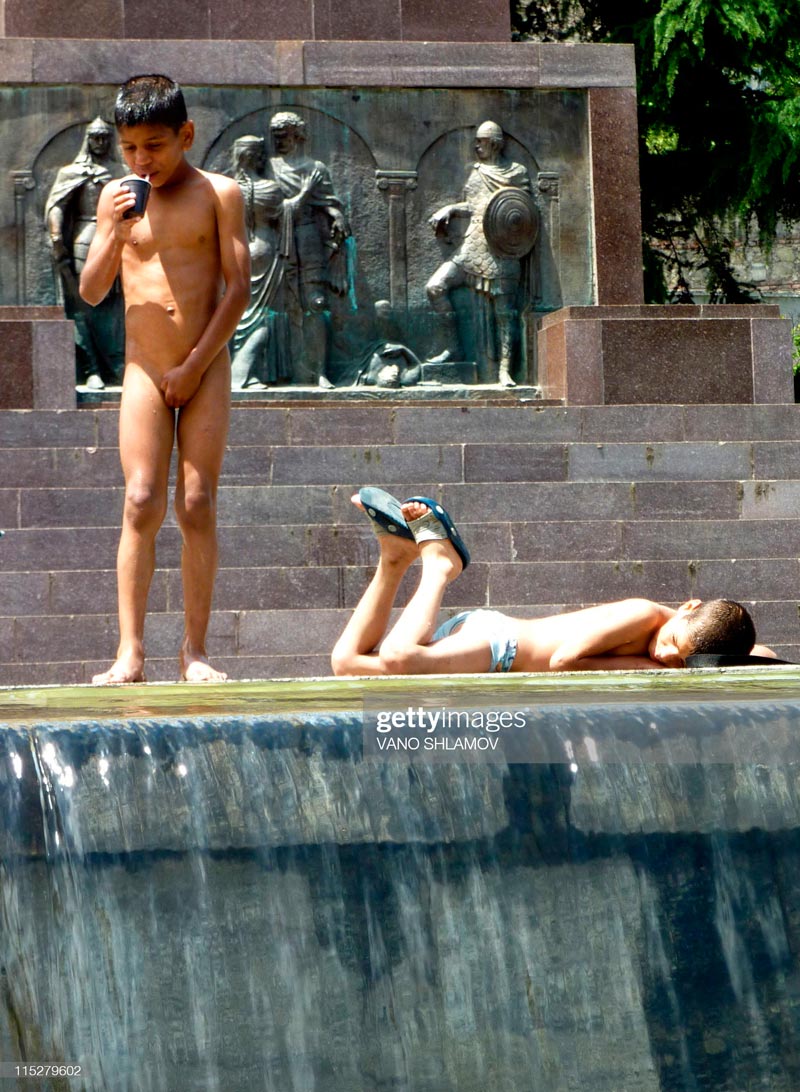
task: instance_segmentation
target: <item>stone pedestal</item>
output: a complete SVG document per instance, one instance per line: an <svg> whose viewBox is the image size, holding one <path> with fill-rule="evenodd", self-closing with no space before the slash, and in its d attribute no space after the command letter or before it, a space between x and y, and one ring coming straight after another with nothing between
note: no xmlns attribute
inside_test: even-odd
<svg viewBox="0 0 800 1092"><path fill-rule="evenodd" d="M76 404L74 380L74 337L73 322L64 318L62 307L20 307L0 307L0 409L73 409Z"/></svg>
<svg viewBox="0 0 800 1092"><path fill-rule="evenodd" d="M794 402L791 354L791 322L781 317L777 305L743 305L659 306L628 305L564 308L542 319L539 335L539 384L546 399L561 399L571 405L672 404L761 404Z"/></svg>

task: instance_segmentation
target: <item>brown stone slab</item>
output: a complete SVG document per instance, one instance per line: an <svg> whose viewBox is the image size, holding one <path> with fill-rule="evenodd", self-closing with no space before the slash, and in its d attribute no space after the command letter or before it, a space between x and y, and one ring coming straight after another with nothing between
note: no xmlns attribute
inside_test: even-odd
<svg viewBox="0 0 800 1092"><path fill-rule="evenodd" d="M659 601L679 601L689 598L692 592L691 573L687 564L679 561L651 562L583 561L579 567L567 562L545 562L494 565L490 572L489 603L498 606L510 603L533 604L549 602L556 599L572 605L607 602L631 596L641 596Z"/></svg>
<svg viewBox="0 0 800 1092"><path fill-rule="evenodd" d="M779 480L768 481L759 480L744 482L742 486L741 514L743 519L767 520L795 518L800 510L800 481L794 480L783 481Z"/></svg>
<svg viewBox="0 0 800 1092"><path fill-rule="evenodd" d="M135 72L164 71L188 88L194 85L275 85L279 84L278 42L194 41L129 39L117 41L94 40L90 51L82 41L37 39L34 43L33 78L36 83L65 83L118 85ZM192 104L190 93L186 98L191 113Z"/></svg>
<svg viewBox="0 0 800 1092"><path fill-rule="evenodd" d="M50 592L48 575L43 573L12 572L14 573L0 573L0 615L4 618L12 617L16 615L35 615L48 614L50 607Z"/></svg>
<svg viewBox="0 0 800 1092"><path fill-rule="evenodd" d="M0 70L4 82L13 83L27 83L33 81L33 43L29 40L16 40L12 37L0 38Z"/></svg>
<svg viewBox="0 0 800 1092"><path fill-rule="evenodd" d="M626 320L603 323L603 369L605 401L610 404L651 403L745 403L753 401L753 380L749 322L737 319L722 319L714 321L698 320L695 324L676 320Z"/></svg>
<svg viewBox="0 0 800 1092"><path fill-rule="evenodd" d="M568 306L541 317L540 324L542 329L558 324L568 319L592 321L611 319L636 318L680 320L695 321L700 318L709 319L738 318L750 319L757 318L780 318L780 306L765 304L731 305L687 305L622 304L618 305Z"/></svg>
<svg viewBox="0 0 800 1092"><path fill-rule="evenodd" d="M700 598L727 597L738 600L771 600L790 599L795 597L800 577L800 562L796 559L782 559L760 558L756 559L718 559L697 561L695 565L695 594Z"/></svg>
<svg viewBox="0 0 800 1092"><path fill-rule="evenodd" d="M393 410L375 406L354 407L344 405L336 408L292 409L287 412L289 442L293 445L311 445L324 444L336 445L386 443L392 435Z"/></svg>
<svg viewBox="0 0 800 1092"><path fill-rule="evenodd" d="M256 4L249 0L209 0L209 34L212 39L235 40L306 39L314 37L313 0L293 0L291 4L280 0L269 0Z"/></svg>
<svg viewBox="0 0 800 1092"><path fill-rule="evenodd" d="M596 303L601 304L635 304L643 301L642 253L636 88L596 87L589 91L589 102L595 244L596 284Z"/></svg>
<svg viewBox="0 0 800 1092"><path fill-rule="evenodd" d="M669 559L681 555L696 559L713 558L795 558L800 556L800 518L769 521L740 519L728 520L688 521L676 520L631 521L623 525L623 547L619 556L635 559Z"/></svg>
<svg viewBox="0 0 800 1092"><path fill-rule="evenodd" d="M685 406L637 405L633 406L587 406L582 408L582 430L579 438L584 442L641 441L654 443L659 442L680 441L686 438L684 419ZM707 436L698 436L697 439L711 439L716 437L712 430Z"/></svg>
<svg viewBox="0 0 800 1092"><path fill-rule="evenodd" d="M585 443L568 445L569 481L691 481L744 480L752 477L752 445L748 442L731 442L723 444L711 442L645 443Z"/></svg>
<svg viewBox="0 0 800 1092"><path fill-rule="evenodd" d="M73 410L69 411L15 410L4 411L0 408L0 447L49 447L91 446L98 442L95 415L90 412Z"/></svg>
<svg viewBox="0 0 800 1092"><path fill-rule="evenodd" d="M604 324L590 321L586 322L565 324L565 351L564 374L565 384L562 396L571 404L594 405L608 401L605 388L605 377L603 349Z"/></svg>
<svg viewBox="0 0 800 1092"><path fill-rule="evenodd" d="M562 481L566 479L567 463L565 444L538 444L534 443L512 444L489 444L469 444L464 446L464 467L463 480L470 482L491 482L498 481L511 482Z"/></svg>
<svg viewBox="0 0 800 1092"><path fill-rule="evenodd" d="M463 485L446 485L441 492L441 501L456 520L485 520L494 522L545 519L556 521L575 518L579 511L584 519L625 519L634 516L633 491L628 483L556 483L471 483Z"/></svg>
<svg viewBox="0 0 800 1092"><path fill-rule="evenodd" d="M74 325L61 316L58 320L5 320L1 325L3 367L0 371L0 409L28 408L47 409L70 408L75 406L74 369Z"/></svg>
<svg viewBox="0 0 800 1092"><path fill-rule="evenodd" d="M713 482L639 482L632 487L634 511L637 519L672 519L681 520L736 519L740 514L739 492L743 485L735 481ZM744 482L745 491L754 483Z"/></svg>
<svg viewBox="0 0 800 1092"><path fill-rule="evenodd" d="M615 560L621 556L622 527L627 526L622 521L606 520L565 520L556 522L545 520L537 522L512 523L511 530L515 561L552 561Z"/></svg>
<svg viewBox="0 0 800 1092"><path fill-rule="evenodd" d="M752 318L751 323L754 399L758 403L794 403L794 390L792 366L792 344L791 321L787 319Z"/></svg>
<svg viewBox="0 0 800 1092"><path fill-rule="evenodd" d="M63 21L43 27L36 35L21 40L0 40L6 82L118 84L135 71L167 71L184 85L257 86L305 85L399 87L546 87L597 88L629 86L628 47L509 42L503 33L494 42L481 35L471 41L469 18L458 25L466 40L416 40L404 30L406 41L349 40L315 41L306 37L310 0L282 6L277 21L260 8L255 17L257 28L237 30L244 20L244 0L232 8L221 0L214 0L198 22L194 0L178 0L178 5L160 5L157 0L127 0L124 13L125 37L116 38L110 24L94 20L85 33L65 35ZM372 37L373 23L354 11L352 18L362 34ZM547 50L547 77L540 71L540 50ZM337 9L332 0L322 0L332 13ZM115 10L120 0L101 0ZM48 35L51 26L58 25L58 38ZM389 10L396 0L379 0ZM346 33L332 24L331 33ZM469 4L480 6L484 0L469 0ZM244 36L243 41L231 38L235 32ZM42 5L26 5L34 13ZM24 0L13 0L21 11ZM221 38L226 26L231 37Z"/></svg>
<svg viewBox="0 0 800 1092"><path fill-rule="evenodd" d="M540 43L540 86L568 88L609 86L636 88L635 54L633 45L616 45Z"/></svg>
<svg viewBox="0 0 800 1092"><path fill-rule="evenodd" d="M432 444L423 446L349 447L288 447L275 449L272 482L276 485L317 483L364 485L368 483L381 486L394 483L398 480L409 481L434 478L439 481L463 481L462 455L460 447Z"/></svg>
<svg viewBox="0 0 800 1092"><path fill-rule="evenodd" d="M124 36L129 38L166 39L182 39L186 38L205 39L209 38L209 12L207 3L199 4L194 0L172 0L168 3L164 3L160 0L124 0Z"/></svg>
<svg viewBox="0 0 800 1092"><path fill-rule="evenodd" d="M418 37L414 34L404 34L403 30L408 0L370 0L370 4L364 4L362 0L313 0L313 33L304 36L321 40L398 40Z"/></svg>
<svg viewBox="0 0 800 1092"><path fill-rule="evenodd" d="M340 42L307 42L304 48L306 82L311 85L345 86L470 87L535 87L539 85L538 58L539 45L535 43L488 42L479 46L461 42Z"/></svg>
<svg viewBox="0 0 800 1092"><path fill-rule="evenodd" d="M510 6L502 0L437 0L436 4L428 0L402 0L402 37L408 41L451 41L455 38L461 41L507 41L511 37Z"/></svg>
<svg viewBox="0 0 800 1092"><path fill-rule="evenodd" d="M0 368L0 408L6 409L29 408L33 406L34 384L32 364L33 346L33 328L31 322L19 321L3 322L2 335L2 368Z"/></svg>
<svg viewBox="0 0 800 1092"><path fill-rule="evenodd" d="M64 309L57 306L35 306L0 306L0 322L6 321L29 320L51 320L64 321Z"/></svg>
<svg viewBox="0 0 800 1092"><path fill-rule="evenodd" d="M37 321L33 323L32 361L33 373L33 407L37 409L73 409L76 404L74 361L74 330L72 321L63 319L59 321Z"/></svg>
<svg viewBox="0 0 800 1092"><path fill-rule="evenodd" d="M8 37L25 38L59 38L90 39L124 37L124 0L70 0L68 11L55 0L37 0L36 4L25 0L5 0L5 32Z"/></svg>
<svg viewBox="0 0 800 1092"><path fill-rule="evenodd" d="M275 655L329 655L343 627L345 619L341 610L323 610L307 611L294 609L285 611L255 610L242 612L239 616L238 650L246 655L262 655L266 652Z"/></svg>

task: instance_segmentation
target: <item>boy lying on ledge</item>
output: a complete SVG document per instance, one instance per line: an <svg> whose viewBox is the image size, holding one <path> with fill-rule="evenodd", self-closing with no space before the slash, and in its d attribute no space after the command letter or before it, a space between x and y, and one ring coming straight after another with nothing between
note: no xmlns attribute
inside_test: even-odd
<svg viewBox="0 0 800 1092"><path fill-rule="evenodd" d="M747 610L730 600L691 600L676 609L637 597L545 618L515 619L489 609L466 610L437 627L437 619L446 586L457 578L469 562L469 553L447 512L431 498L414 497L402 504L383 490L365 487L351 500L365 511L380 541L380 558L376 572L332 652L332 668L335 675L394 675L642 669L683 667L691 654L716 654L745 660L749 653L774 659L774 653L762 646L755 646L755 629ZM419 556L422 564L419 584L412 598L387 634L389 619L403 574Z"/></svg>

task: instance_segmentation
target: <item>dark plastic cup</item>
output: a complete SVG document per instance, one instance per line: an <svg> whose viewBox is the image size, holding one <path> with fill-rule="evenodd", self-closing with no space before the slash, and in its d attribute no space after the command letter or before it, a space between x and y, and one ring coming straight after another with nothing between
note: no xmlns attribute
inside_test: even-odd
<svg viewBox="0 0 800 1092"><path fill-rule="evenodd" d="M136 199L135 205L125 211L122 218L126 219L144 215L151 189L151 185L148 180L136 175L130 175L121 179L121 185L132 192Z"/></svg>

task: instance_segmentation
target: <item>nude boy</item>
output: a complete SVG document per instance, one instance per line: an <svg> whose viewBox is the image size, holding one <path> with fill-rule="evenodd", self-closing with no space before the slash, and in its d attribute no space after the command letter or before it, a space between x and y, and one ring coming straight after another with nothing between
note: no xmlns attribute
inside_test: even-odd
<svg viewBox="0 0 800 1092"><path fill-rule="evenodd" d="M401 504L382 490L365 489L351 499L368 514L379 537L380 557L376 573L332 652L332 668L336 675L399 675L473 673L496 671L530 672L681 668L690 654L700 652L774 656L768 649L756 645L753 623L744 607L728 600L691 600L676 609L643 599L633 598L544 618L514 619L492 610L465 611L437 627L437 618L446 586L460 575L470 556L445 510L429 498L417 498ZM421 563L420 585L388 634L390 615L403 574L419 556Z"/></svg>
<svg viewBox="0 0 800 1092"><path fill-rule="evenodd" d="M185 158L195 135L180 88L166 76L134 76L119 89L114 117L125 162L134 174L149 177L152 189L144 217L124 218L135 196L115 179L105 187L99 199L97 230L81 277L80 294L89 304L98 305L121 272L126 314L126 359L120 414L120 453L125 482L125 501L117 564L120 641L114 665L92 680L99 684L144 681L144 624L147 596L155 565L155 537L166 513L169 465L175 435L179 446L175 507L183 541L182 560L185 630L179 654L181 678L193 682L218 681L226 676L209 665L205 643L217 563L216 496L229 419L230 367L227 345L249 299L249 257L240 187L233 180L193 168Z"/></svg>

